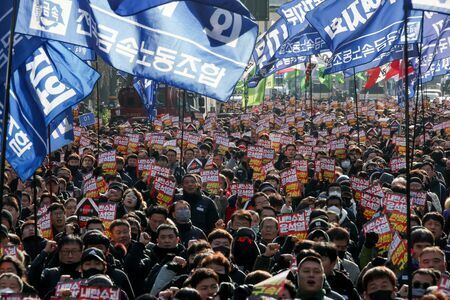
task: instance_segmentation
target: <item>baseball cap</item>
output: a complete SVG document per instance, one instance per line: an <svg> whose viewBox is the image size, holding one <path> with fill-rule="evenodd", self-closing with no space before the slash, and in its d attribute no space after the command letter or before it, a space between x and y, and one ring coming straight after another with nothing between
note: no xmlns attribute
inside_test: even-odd
<svg viewBox="0 0 450 300"><path fill-rule="evenodd" d="M92 260L96 260L101 262L105 262L105 257L102 251L96 248L92 247L85 250L83 252L81 260L82 263L86 261Z"/></svg>

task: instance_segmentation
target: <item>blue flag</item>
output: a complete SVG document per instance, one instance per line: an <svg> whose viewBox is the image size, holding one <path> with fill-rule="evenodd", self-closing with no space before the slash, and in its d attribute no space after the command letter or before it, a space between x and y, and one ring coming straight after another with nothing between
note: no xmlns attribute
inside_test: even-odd
<svg viewBox="0 0 450 300"><path fill-rule="evenodd" d="M276 61L275 53L276 53L287 39L289 36L285 20L281 18L276 21L258 41L256 45L253 53L253 57L256 63L256 74L262 71L265 67L269 65L273 65ZM263 77L267 74L262 73Z"/></svg>
<svg viewBox="0 0 450 300"><path fill-rule="evenodd" d="M156 88L157 90L156 82L151 80L140 78L135 77L133 81L134 87L138 93L148 113L149 118L151 121L155 120L157 114L156 105Z"/></svg>
<svg viewBox="0 0 450 300"><path fill-rule="evenodd" d="M5 93L6 71L8 59L8 50L10 35L11 21L13 9L13 0L2 0L0 3L0 75L0 99L3 104ZM14 38L13 57L13 63L12 70L14 70L36 49L43 43L41 39L19 34L15 34Z"/></svg>
<svg viewBox="0 0 450 300"><path fill-rule="evenodd" d="M422 74L422 83L426 83L432 81L435 76L445 75L450 73L450 57L449 57L438 60L434 60L431 64L429 68L426 72Z"/></svg>
<svg viewBox="0 0 450 300"><path fill-rule="evenodd" d="M240 78L250 58L257 35L257 24L247 17L222 9L190 1L177 1L153 8L129 17L122 17L114 13L105 0L54 1L46 0L20 1L17 32L65 42L93 49L103 60L120 70L139 77L148 78L173 86L196 92L221 101L226 101L233 92L234 86ZM53 14L45 14L50 10Z"/></svg>
<svg viewBox="0 0 450 300"><path fill-rule="evenodd" d="M10 116L8 125L6 157L23 182L28 179L41 164L48 152L48 126L50 126L51 137L51 148L53 149L67 142L71 138L68 124L72 124L70 117L66 120L68 112L73 106L90 94L99 77L98 73L61 44L54 42L48 42L33 52L14 73L11 79L11 87Z"/></svg>
<svg viewBox="0 0 450 300"><path fill-rule="evenodd" d="M288 39L280 48L277 52L276 55L277 58L284 58L301 56L317 54L329 50L325 42L317 31L309 24L304 31Z"/></svg>
<svg viewBox="0 0 450 300"><path fill-rule="evenodd" d="M42 117L46 126L58 115L87 97L92 91L96 82L100 76L97 72L62 45L57 42L50 41L43 46L37 49L13 74L11 82L11 88L20 101L23 110L28 116L32 118L38 115Z"/></svg>
<svg viewBox="0 0 450 300"><path fill-rule="evenodd" d="M175 1L175 0L112 0L108 0L111 7L116 13L123 16L127 16L136 14L154 7L166 4ZM206 5L218 7L247 17L251 17L249 10L238 0L191 0L199 3Z"/></svg>
<svg viewBox="0 0 450 300"><path fill-rule="evenodd" d="M70 108L65 111L59 115L51 122L50 126L50 130L51 136L50 143L51 153L61 148L70 143L74 141L73 121L73 117L72 108Z"/></svg>
<svg viewBox="0 0 450 300"><path fill-rule="evenodd" d="M353 69L357 73L369 70L376 67L384 65L395 60L403 59L404 55L404 45L396 45L389 51L382 53L370 62L366 64L360 65L353 68L348 69L344 70L344 76L347 77L353 76ZM418 49L417 44L408 44L408 57L416 57L418 54Z"/></svg>
<svg viewBox="0 0 450 300"><path fill-rule="evenodd" d="M415 9L438 12L441 13L450 14L450 0L411 0L412 8Z"/></svg>
<svg viewBox="0 0 450 300"><path fill-rule="evenodd" d="M311 24L316 28L333 53L324 73L329 74L347 69L370 62L382 53L390 50L393 46L402 44L404 11L403 6L404 1L394 1L388 0L375 3L369 2L356 2L348 0L326 1L305 16ZM408 42L417 42L421 21L421 13L417 11L411 11L408 17Z"/></svg>
<svg viewBox="0 0 450 300"><path fill-rule="evenodd" d="M438 45L449 18L449 16L442 14L430 12L424 12L423 27L423 31L421 43L421 73L425 73L427 71L434 59L436 52L439 51Z"/></svg>
<svg viewBox="0 0 450 300"><path fill-rule="evenodd" d="M79 46L74 45L66 43L62 43L64 46L76 55L81 59L85 61L92 61L96 60L96 56L95 52L91 49L85 47Z"/></svg>
<svg viewBox="0 0 450 300"><path fill-rule="evenodd" d="M313 10L323 2L326 0L296 0L285 3L281 6L276 12L285 19L289 32L289 36L293 37L305 30L309 23L306 19L306 14Z"/></svg>

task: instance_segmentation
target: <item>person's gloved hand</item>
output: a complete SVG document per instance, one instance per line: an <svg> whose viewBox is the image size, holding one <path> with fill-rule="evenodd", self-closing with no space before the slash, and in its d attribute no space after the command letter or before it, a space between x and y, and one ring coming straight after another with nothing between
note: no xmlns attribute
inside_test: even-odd
<svg viewBox="0 0 450 300"><path fill-rule="evenodd" d="M370 249L371 248L375 247L379 239L379 235L377 233L373 232L369 232L368 234L367 232L365 239L365 244L364 242L365 247Z"/></svg>
<svg viewBox="0 0 450 300"><path fill-rule="evenodd" d="M244 300L248 298L252 293L253 289L253 285L249 284L245 284L237 287L234 291L233 299L240 300Z"/></svg>

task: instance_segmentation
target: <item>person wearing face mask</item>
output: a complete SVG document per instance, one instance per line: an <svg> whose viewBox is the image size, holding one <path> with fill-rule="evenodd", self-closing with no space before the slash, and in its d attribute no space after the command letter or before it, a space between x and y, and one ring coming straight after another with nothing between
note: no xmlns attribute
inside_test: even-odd
<svg viewBox="0 0 450 300"><path fill-rule="evenodd" d="M125 165L124 169L126 173L131 179L131 185L133 185L138 181L137 166L138 159L136 154L131 154L126 158Z"/></svg>
<svg viewBox="0 0 450 300"><path fill-rule="evenodd" d="M222 229L216 229L208 235L208 241L215 253L219 252L223 254L229 261L231 257L231 247L233 239L230 233ZM231 270L229 273L230 278L237 284L243 284L245 279L245 273L240 270L235 264L231 263Z"/></svg>
<svg viewBox="0 0 450 300"><path fill-rule="evenodd" d="M214 254L209 255L202 260L200 264L200 267L207 268L214 270L217 274L219 278L219 283L227 282L231 283L233 282L229 274L231 270L231 264L229 261L222 253L219 252Z"/></svg>
<svg viewBox="0 0 450 300"><path fill-rule="evenodd" d="M366 272L362 279L363 285L363 300L383 300L396 299L396 294L397 290L396 285L396 277L394 272L386 267L382 266L378 266L371 269Z"/></svg>
<svg viewBox="0 0 450 300"><path fill-rule="evenodd" d="M350 241L350 236L347 230L343 228L339 227L335 227L328 230L327 233L330 239L330 242L334 243L337 249L338 253L338 259L335 267L339 270L344 271L348 274L350 279L354 285L356 284L360 273L360 270L357 264L353 261L353 257L347 251Z"/></svg>
<svg viewBox="0 0 450 300"><path fill-rule="evenodd" d="M438 279L435 271L431 269L422 268L415 271L412 275L412 298L419 298L425 295L427 291L428 287L435 286L437 285ZM407 298L408 286L405 285L400 288L399 294L401 298Z"/></svg>
<svg viewBox="0 0 450 300"><path fill-rule="evenodd" d="M175 195L175 201L184 200L188 202L191 208L191 218L192 224L203 230L204 234L208 234L214 229L215 225L219 218L217 208L215 204L212 199L202 194L200 188L200 184L195 175L191 174L188 174L183 177L182 184L182 193L178 195Z"/></svg>
<svg viewBox="0 0 450 300"><path fill-rule="evenodd" d="M73 280L82 277L78 269L81 259L83 244L82 240L78 237L73 235L63 235L61 239L57 243L53 241L48 241L46 246L43 251L39 254L30 266L28 278L31 285L37 288L40 297L42 298L55 288L62 274L63 275L69 275ZM45 268L45 263L50 256L54 254L58 255L59 262L59 266L51 268Z"/></svg>
<svg viewBox="0 0 450 300"><path fill-rule="evenodd" d="M66 164L66 167L70 170L74 185L78 188L81 188L83 181L83 176L80 170L80 156L75 153L71 153L73 154L69 155L68 160Z"/></svg>
<svg viewBox="0 0 450 300"><path fill-rule="evenodd" d="M342 198L339 196L333 195L329 195L326 201L326 203L327 211L331 211L336 213L338 215L339 219L339 225L344 228L345 228L349 231L351 239L355 241L358 240L358 231L355 224L349 219L347 210L345 210L342 206Z"/></svg>
<svg viewBox="0 0 450 300"><path fill-rule="evenodd" d="M183 200L179 200L174 203L170 209L170 214L178 229L180 237L181 242L186 248L190 240L206 240L206 236L202 230L192 224L191 220L191 208L188 202Z"/></svg>

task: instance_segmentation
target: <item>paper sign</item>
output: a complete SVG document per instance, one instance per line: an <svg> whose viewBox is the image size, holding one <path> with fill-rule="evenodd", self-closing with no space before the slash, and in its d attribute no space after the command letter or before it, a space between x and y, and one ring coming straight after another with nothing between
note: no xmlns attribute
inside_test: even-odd
<svg viewBox="0 0 450 300"><path fill-rule="evenodd" d="M205 189L212 195L218 195L220 190L219 170L201 170L200 174L202 178L202 183L205 184Z"/></svg>
<svg viewBox="0 0 450 300"><path fill-rule="evenodd" d="M53 234L51 220L51 213L49 212L42 214L38 221L37 225L40 230L41 230L42 236L42 237L46 239L51 240L53 239Z"/></svg>
<svg viewBox="0 0 450 300"><path fill-rule="evenodd" d="M407 262L407 241L401 238L401 237L398 232L395 232L388 252L388 260L389 260L397 267L401 270L404 268Z"/></svg>
<svg viewBox="0 0 450 300"><path fill-rule="evenodd" d="M154 179L153 184L153 188L156 192L156 201L158 205L168 208L172 205L173 199L175 192L176 183L174 181L161 177L158 176Z"/></svg>
<svg viewBox="0 0 450 300"><path fill-rule="evenodd" d="M125 136L115 136L114 139L114 145L116 148L117 152L118 152L122 154L126 154L128 150L128 146L129 138Z"/></svg>
<svg viewBox="0 0 450 300"><path fill-rule="evenodd" d="M322 158L320 159L321 165L321 170L323 175L323 179L326 181L331 182L329 183L334 182L336 174L335 173L335 166L336 162L334 158Z"/></svg>
<svg viewBox="0 0 450 300"><path fill-rule="evenodd" d="M114 203L100 203L98 206L98 213L99 219L103 221L102 222L105 227L105 233L109 236L110 234L110 230L109 232L110 225L116 218L117 209L117 205Z"/></svg>
<svg viewBox="0 0 450 300"><path fill-rule="evenodd" d="M116 151L114 150L110 150L112 151L103 152L99 154L99 160L98 162L102 167L103 174L115 175L117 172L116 155Z"/></svg>
<svg viewBox="0 0 450 300"><path fill-rule="evenodd" d="M237 184L233 184L231 187L232 193L235 194L242 199L242 203L249 201L254 194L254 188L252 184L246 183L239 183Z"/></svg>
<svg viewBox="0 0 450 300"><path fill-rule="evenodd" d="M366 193L362 193L362 196L360 201L360 205L363 210L363 216L364 216L366 220L370 220L373 216L379 209L381 206L381 199L376 196L371 195Z"/></svg>
<svg viewBox="0 0 450 300"><path fill-rule="evenodd" d="M307 235L308 227L308 223L306 211L301 213L287 214L286 215L276 216L279 223L279 235L282 236L294 235L301 239L306 239Z"/></svg>
<svg viewBox="0 0 450 300"><path fill-rule="evenodd" d="M291 197L297 197L301 196L301 188L297 178L297 172L295 168L290 168L280 173L281 181L281 185L285 192L285 195Z"/></svg>
<svg viewBox="0 0 450 300"><path fill-rule="evenodd" d="M120 300L120 289L116 288L108 287L109 288L101 287L87 286L81 285L78 300Z"/></svg>
<svg viewBox="0 0 450 300"><path fill-rule="evenodd" d="M365 234L370 232L374 232L379 235L379 239L376 247L384 250L388 250L390 244L392 239L392 230L385 214L372 220L363 225L363 230Z"/></svg>

